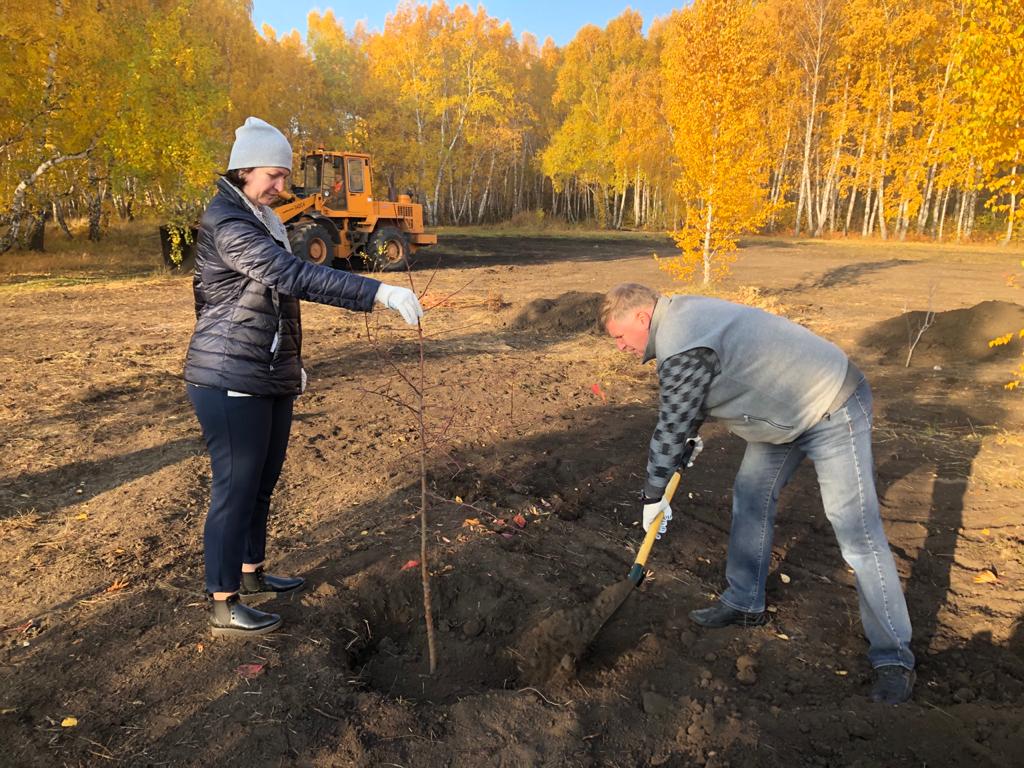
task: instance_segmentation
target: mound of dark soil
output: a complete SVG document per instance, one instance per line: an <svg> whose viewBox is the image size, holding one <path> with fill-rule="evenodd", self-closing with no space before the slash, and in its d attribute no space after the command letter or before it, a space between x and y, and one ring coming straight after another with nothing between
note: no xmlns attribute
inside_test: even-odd
<svg viewBox="0 0 1024 768"><path fill-rule="evenodd" d="M911 360L911 365L924 366L962 362L983 362L1020 354L1019 341L996 347L989 347L989 340L1024 328L1024 307L1013 303L1000 301L987 301L968 308L935 313L933 322L920 336ZM869 328L860 340L860 344L879 353L884 363L904 365L912 342L925 322L927 313L923 311L911 311L881 322Z"/></svg>
<svg viewBox="0 0 1024 768"><path fill-rule="evenodd" d="M598 314L603 294L594 292L584 292L570 291L554 299L541 298L531 301L516 315L511 324L512 329L542 334L572 335L585 332L600 333L598 322Z"/></svg>

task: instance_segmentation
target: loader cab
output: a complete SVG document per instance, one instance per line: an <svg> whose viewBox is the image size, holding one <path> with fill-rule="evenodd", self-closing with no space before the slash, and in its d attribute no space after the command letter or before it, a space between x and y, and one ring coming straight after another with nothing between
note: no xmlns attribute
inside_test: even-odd
<svg viewBox="0 0 1024 768"><path fill-rule="evenodd" d="M303 198L318 194L323 194L325 208L338 211L363 212L370 197L369 155L318 151L303 158L301 162L301 187L296 186L294 191Z"/></svg>

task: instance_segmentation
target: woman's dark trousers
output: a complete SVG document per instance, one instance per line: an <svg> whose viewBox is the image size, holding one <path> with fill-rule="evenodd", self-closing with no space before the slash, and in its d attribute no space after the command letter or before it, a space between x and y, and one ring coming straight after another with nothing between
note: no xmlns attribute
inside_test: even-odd
<svg viewBox="0 0 1024 768"><path fill-rule="evenodd" d="M242 563L261 563L265 558L266 533L270 499L284 462L292 418L294 396L276 397L231 397L223 390L188 385L188 394L199 420L211 460L212 476L210 505L204 529L204 551L207 592L234 592L239 589Z"/></svg>

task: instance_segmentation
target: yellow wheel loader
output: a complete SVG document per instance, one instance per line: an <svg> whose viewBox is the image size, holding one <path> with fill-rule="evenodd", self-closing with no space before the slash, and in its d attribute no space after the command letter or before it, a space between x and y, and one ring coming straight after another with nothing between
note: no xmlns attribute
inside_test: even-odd
<svg viewBox="0 0 1024 768"><path fill-rule="evenodd" d="M331 152L321 149L302 158L299 173L290 193L285 193L274 210L287 227L294 255L312 262L339 267L362 267L371 271L393 271L406 269L418 249L437 243L437 235L424 233L422 205L414 203L408 195L399 195L397 202L374 200L370 155L350 152Z"/></svg>

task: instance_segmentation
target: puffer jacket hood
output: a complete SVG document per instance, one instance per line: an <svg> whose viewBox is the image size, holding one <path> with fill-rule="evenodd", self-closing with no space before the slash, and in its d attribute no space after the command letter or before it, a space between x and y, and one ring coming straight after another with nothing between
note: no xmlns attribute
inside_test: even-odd
<svg viewBox="0 0 1024 768"><path fill-rule="evenodd" d="M193 287L197 322L186 356L185 378L188 383L261 396L298 395L301 391L301 348L302 334L299 300L313 301L358 311L371 311L380 281L301 260L291 254L246 204L227 180L219 179L218 192L202 216L197 242Z"/></svg>

